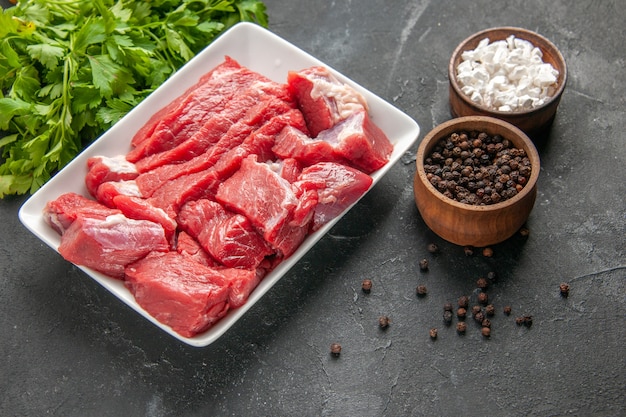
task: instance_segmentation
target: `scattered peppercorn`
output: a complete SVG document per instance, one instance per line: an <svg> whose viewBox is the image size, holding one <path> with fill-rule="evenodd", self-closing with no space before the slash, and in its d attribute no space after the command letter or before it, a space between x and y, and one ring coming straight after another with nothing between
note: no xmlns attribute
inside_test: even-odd
<svg viewBox="0 0 626 417"><path fill-rule="evenodd" d="M565 283L561 283L559 287L560 293L563 297L567 298L569 294L569 290L570 288L569 284Z"/></svg>
<svg viewBox="0 0 626 417"><path fill-rule="evenodd" d="M384 315L384 316L379 317L379 327L383 329L385 329L389 327L391 321L389 317Z"/></svg>
<svg viewBox="0 0 626 417"><path fill-rule="evenodd" d="M479 312L474 315L474 317L475 321L479 323L482 323L483 319L484 321L484 317L485 317L483 312Z"/></svg>
<svg viewBox="0 0 626 417"><path fill-rule="evenodd" d="M448 303L450 302L446 303L445 303L443 307L444 311L451 311L453 310L453 306L452 303Z"/></svg>
<svg viewBox="0 0 626 417"><path fill-rule="evenodd" d="M418 297L422 297L426 296L427 292L427 289L425 285L418 285L416 289L416 293Z"/></svg>
<svg viewBox="0 0 626 417"><path fill-rule="evenodd" d="M533 322L532 316L528 315L524 315L526 316L521 316L516 318L516 324L521 325L528 327L532 326L532 322Z"/></svg>
<svg viewBox="0 0 626 417"><path fill-rule="evenodd" d="M427 259L423 259L419 261L419 266L420 270L425 271L427 271L429 268L429 263Z"/></svg>
<svg viewBox="0 0 626 417"><path fill-rule="evenodd" d="M429 332L430 338L432 339L436 339L438 335L438 331L437 328L431 328Z"/></svg>
<svg viewBox="0 0 626 417"><path fill-rule="evenodd" d="M464 254L467 256L473 256L474 252L472 247L470 246L465 246L464 249Z"/></svg>
<svg viewBox="0 0 626 417"><path fill-rule="evenodd" d="M435 243L430 243L428 246L428 252L432 254L440 253L439 252L439 248L437 244Z"/></svg>
<svg viewBox="0 0 626 417"><path fill-rule="evenodd" d="M338 357L340 355L342 348L340 344L336 343L332 343L330 347L330 351L331 353L334 357Z"/></svg>
<svg viewBox="0 0 626 417"><path fill-rule="evenodd" d="M477 297L480 304L484 305L488 304L488 294L485 292L480 292Z"/></svg>
<svg viewBox="0 0 626 417"><path fill-rule="evenodd" d="M478 288L483 289L481 290L486 290L488 286L488 282L484 277L483 279L482 277L477 280L477 284Z"/></svg>
<svg viewBox="0 0 626 417"><path fill-rule="evenodd" d="M487 277L488 281L492 283L496 281L497 280L497 276L496 272L492 271L490 271L489 273L488 271Z"/></svg>
<svg viewBox="0 0 626 417"><path fill-rule="evenodd" d="M512 310L511 306L506 305L503 309L504 314L508 316L511 314Z"/></svg>
<svg viewBox="0 0 626 417"><path fill-rule="evenodd" d="M480 313L482 309L480 305L474 305L472 308L472 315L475 316L476 316L476 314Z"/></svg>
<svg viewBox="0 0 626 417"><path fill-rule="evenodd" d="M485 308L485 314L490 317L491 317L495 315L495 306L492 304L488 304Z"/></svg>
<svg viewBox="0 0 626 417"><path fill-rule="evenodd" d="M459 334L464 334L466 331L466 323L462 321L460 322L458 322L456 326L456 329Z"/></svg>
<svg viewBox="0 0 626 417"><path fill-rule="evenodd" d="M488 327L482 327L481 332L482 336L486 338L489 338L491 333L491 329Z"/></svg>
<svg viewBox="0 0 626 417"><path fill-rule="evenodd" d="M458 300L458 306L465 309L468 307L469 303L469 298L466 296L460 296Z"/></svg>
<svg viewBox="0 0 626 417"><path fill-rule="evenodd" d="M362 291L367 294L369 294L371 291L372 285L372 281L369 279L364 279L362 283Z"/></svg>
<svg viewBox="0 0 626 417"><path fill-rule="evenodd" d="M485 318L485 319L482 320L481 325L484 328L490 328L491 326L491 322L490 320Z"/></svg>
<svg viewBox="0 0 626 417"><path fill-rule="evenodd" d="M493 249L489 247L484 247L482 251L483 256L488 257L492 257L493 255Z"/></svg>
<svg viewBox="0 0 626 417"><path fill-rule="evenodd" d="M466 316L467 312L465 308L460 307L460 308L457 309L457 317L460 319L464 319Z"/></svg>
<svg viewBox="0 0 626 417"><path fill-rule="evenodd" d="M524 227L523 227L519 229L519 234L523 237L528 237L530 233L530 230L528 228Z"/></svg>
<svg viewBox="0 0 626 417"><path fill-rule="evenodd" d="M444 322L446 325L450 325L452 323L453 315L452 311L446 310L445 310L443 314L443 318Z"/></svg>

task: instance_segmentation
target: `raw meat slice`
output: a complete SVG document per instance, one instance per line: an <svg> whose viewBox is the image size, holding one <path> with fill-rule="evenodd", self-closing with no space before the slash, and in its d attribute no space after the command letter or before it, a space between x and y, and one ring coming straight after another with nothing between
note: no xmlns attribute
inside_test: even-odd
<svg viewBox="0 0 626 417"><path fill-rule="evenodd" d="M192 337L207 329L225 315L229 308L229 298L230 290L228 282L220 272L196 262L189 257L173 252L153 253L127 267L125 283L140 306L159 322L169 326L176 332L185 337Z"/></svg>
<svg viewBox="0 0 626 417"><path fill-rule="evenodd" d="M43 213L44 221L54 229L57 233L62 234L69 228L79 215L103 219L108 216L122 213L118 210L109 208L95 201L78 194L72 192L63 194L56 199L48 202L45 207Z"/></svg>
<svg viewBox="0 0 626 417"><path fill-rule="evenodd" d="M224 276L229 283L230 290L229 303L231 308L236 308L242 306L247 300L250 294L258 285L264 274L264 270L249 270L237 268L225 268L218 271L224 275Z"/></svg>
<svg viewBox="0 0 626 417"><path fill-rule="evenodd" d="M209 267L221 267L221 264L211 257L201 246L199 242L190 235L184 231L180 231L177 236L177 244L176 248L177 252L183 255L191 257L195 261Z"/></svg>
<svg viewBox="0 0 626 417"><path fill-rule="evenodd" d="M149 197L153 195L157 189L161 188L169 181L208 169L220 180L229 176L238 169L241 159L248 154L258 154L261 160L273 159L274 155L271 150L276 135L287 125L295 126L301 129L306 129L301 112L295 108L287 112L274 117L247 137L239 147L240 149L231 149L224 154L207 153L184 163L164 165L147 172L140 174L136 180L143 196ZM207 195L214 195L216 191L216 186L215 189ZM215 163L215 156L220 156Z"/></svg>
<svg viewBox="0 0 626 417"><path fill-rule="evenodd" d="M105 182L113 181L134 180L139 174L135 166L126 160L124 155L114 157L97 156L89 158L87 162L88 172L85 178L85 183L88 191L93 197L97 196L98 187Z"/></svg>
<svg viewBox="0 0 626 417"><path fill-rule="evenodd" d="M306 134L300 130L291 126L286 126L277 137L272 150L277 157L284 159L289 158L293 158L298 161L304 166L312 165L319 162L334 162L347 164L348 162L339 154L335 148L337 144L320 138L311 138ZM326 139L333 139L329 135Z"/></svg>
<svg viewBox="0 0 626 417"><path fill-rule="evenodd" d="M330 128L340 121L345 119L356 111L368 110L365 98L353 88L339 81L326 67L316 66L299 71L289 71L287 83L291 92L296 99L299 107L303 114L312 137L316 137L320 132Z"/></svg>
<svg viewBox="0 0 626 417"><path fill-rule="evenodd" d="M202 154L221 140L226 136L225 142L237 141L241 142L254 128L270 119L274 116L290 110L295 106L294 102L283 100L288 94L286 85L270 82L255 82L249 87L238 92L228 103L223 110L207 120L185 141L166 151L148 156L136 162L137 169L141 172L145 172L166 164L176 164L190 160Z"/></svg>
<svg viewBox="0 0 626 417"><path fill-rule="evenodd" d="M161 225L150 221L129 219L122 214L115 214L104 218L95 218L79 215L67 230L63 233L58 251L67 260L77 265L86 266L115 278L123 278L125 266L144 257L149 253L155 251L168 251L169 247L164 231Z"/></svg>
<svg viewBox="0 0 626 417"><path fill-rule="evenodd" d="M143 197L135 180L130 180L128 181L111 181L101 184L98 188L96 194L97 201L108 207L115 208L115 205L113 201L115 197L121 195L137 197Z"/></svg>
<svg viewBox="0 0 626 417"><path fill-rule="evenodd" d="M248 218L261 233L267 242L284 257L290 256L304 239L308 230L307 224L296 221L295 210L300 204L289 182L272 170L268 164L257 162L257 155L251 155L242 161L240 169L219 186L215 199L228 209L241 214ZM306 219L306 216L298 215L297 219Z"/></svg>
<svg viewBox="0 0 626 417"><path fill-rule="evenodd" d="M189 138L199 128L210 115L222 111L234 96L242 89L258 81L267 81L267 78L242 66L230 57L226 57L224 62L216 67L182 95L151 118L149 122L137 132L130 143L135 147L127 155L128 160L134 162L145 156L171 149Z"/></svg>
<svg viewBox="0 0 626 417"><path fill-rule="evenodd" d="M140 220L148 220L161 225L163 227L167 241L169 242L171 247L174 247L176 230L178 225L175 220L168 216L165 211L152 205L146 200L141 198L125 195L119 195L113 198L113 203L116 208L120 209L125 216L131 219Z"/></svg>
<svg viewBox="0 0 626 417"><path fill-rule="evenodd" d="M339 164L328 162L322 162L303 169L296 186L304 190L316 190L318 196L312 226L313 231L317 230L323 225L336 217L361 197L369 188L373 181L371 177L356 169Z"/></svg>
<svg viewBox="0 0 626 417"><path fill-rule="evenodd" d="M265 258L275 253L254 228L247 218L242 215L229 212L219 204L209 200L203 199L189 202L181 208L178 218L178 223L187 233L196 238L204 250L221 263L226 266L253 270L257 268Z"/></svg>
<svg viewBox="0 0 626 417"><path fill-rule="evenodd" d="M333 144L335 148L336 153L348 161L350 165L368 174L384 166L388 161L393 150L393 146L385 134L370 118L367 112L363 111L358 111L332 128L324 131L318 135L317 139Z"/></svg>

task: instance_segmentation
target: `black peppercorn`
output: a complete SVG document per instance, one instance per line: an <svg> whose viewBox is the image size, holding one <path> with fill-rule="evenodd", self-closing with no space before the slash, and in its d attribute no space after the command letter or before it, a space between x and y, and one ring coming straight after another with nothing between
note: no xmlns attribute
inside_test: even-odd
<svg viewBox="0 0 626 417"><path fill-rule="evenodd" d="M569 284L565 283L561 283L559 287L560 293L563 297L567 298L569 294L569 288L570 290Z"/></svg>
<svg viewBox="0 0 626 417"><path fill-rule="evenodd" d="M483 290L487 289L488 285L488 281L484 278L482 278L482 277L477 280L477 287Z"/></svg>
<svg viewBox="0 0 626 417"><path fill-rule="evenodd" d="M335 357L338 357L340 354L342 349L341 345L337 343L333 343L332 345L331 343L330 350L331 354Z"/></svg>
<svg viewBox="0 0 626 417"><path fill-rule="evenodd" d="M427 259L423 259L419 261L419 266L420 270L425 271L427 271L429 267L429 264Z"/></svg>
<svg viewBox="0 0 626 417"><path fill-rule="evenodd" d="M467 326L466 323L461 321L457 323L456 329L459 334L464 334L466 331Z"/></svg>
<svg viewBox="0 0 626 417"><path fill-rule="evenodd" d="M372 281L369 279L364 279L362 283L362 291L367 294L369 294L371 291L372 285Z"/></svg>
<svg viewBox="0 0 626 417"><path fill-rule="evenodd" d="M489 338L491 334L491 329L488 327L484 327L481 329L481 333L485 338Z"/></svg>
<svg viewBox="0 0 626 417"><path fill-rule="evenodd" d="M484 305L488 304L488 294L484 292L480 292L477 297L480 304Z"/></svg>
<svg viewBox="0 0 626 417"><path fill-rule="evenodd" d="M478 305L474 305L472 308L472 315L475 316L479 313L481 312L481 306Z"/></svg>
<svg viewBox="0 0 626 417"><path fill-rule="evenodd" d="M389 327L391 321L389 317L387 316L382 316L380 317L379 318L379 327L383 329L385 329Z"/></svg>
<svg viewBox="0 0 626 417"><path fill-rule="evenodd" d="M473 256L474 252L472 247L470 246L465 246L464 248L464 252L466 256Z"/></svg>
<svg viewBox="0 0 626 417"><path fill-rule="evenodd" d="M491 321L488 319L483 319L481 323L481 325L484 329L484 327L490 328L491 326Z"/></svg>
<svg viewBox="0 0 626 417"><path fill-rule="evenodd" d="M460 319L464 319L466 316L467 312L465 308L460 307L460 308L457 309L457 317Z"/></svg>
<svg viewBox="0 0 626 417"><path fill-rule="evenodd" d="M448 303L450 302L446 303L445 303L443 307L444 311L451 311L453 310L453 306L452 303Z"/></svg>
<svg viewBox="0 0 626 417"><path fill-rule="evenodd" d="M483 256L488 257L492 257L493 255L493 249L489 247L485 247L482 252Z"/></svg>
<svg viewBox="0 0 626 417"><path fill-rule="evenodd" d="M435 243L431 243L428 245L428 249L429 253L435 254L439 252L439 248L437 244Z"/></svg>
<svg viewBox="0 0 626 417"><path fill-rule="evenodd" d="M492 271L490 271L489 273L488 271L487 277L488 281L492 282L492 283L496 281L497 280L497 276L496 272Z"/></svg>
<svg viewBox="0 0 626 417"><path fill-rule="evenodd" d="M511 314L512 310L511 306L505 306L503 309L504 314L508 316Z"/></svg>
<svg viewBox="0 0 626 417"><path fill-rule="evenodd" d="M458 300L458 306L465 309L468 307L469 303L469 298L466 296L460 296Z"/></svg>
<svg viewBox="0 0 626 417"><path fill-rule="evenodd" d="M484 314L483 312L479 312L474 315L475 322L482 323L484 319Z"/></svg>
<svg viewBox="0 0 626 417"><path fill-rule="evenodd" d="M436 339L438 334L438 332L437 328L431 328L429 331L430 338L432 339Z"/></svg>
<svg viewBox="0 0 626 417"><path fill-rule="evenodd" d="M485 314L490 317L495 315L495 308L493 304L488 304L485 308Z"/></svg>
<svg viewBox="0 0 626 417"><path fill-rule="evenodd" d="M450 325L452 323L453 315L452 311L446 310L443 314L443 318L444 322L446 325Z"/></svg>
<svg viewBox="0 0 626 417"><path fill-rule="evenodd" d="M523 325L527 327L529 327L531 326L533 321L532 316L528 315L524 315L526 316L521 316L516 318L515 320L517 325Z"/></svg>
<svg viewBox="0 0 626 417"><path fill-rule="evenodd" d="M426 296L427 292L427 289L425 285L418 285L416 289L416 293L418 297L422 297Z"/></svg>

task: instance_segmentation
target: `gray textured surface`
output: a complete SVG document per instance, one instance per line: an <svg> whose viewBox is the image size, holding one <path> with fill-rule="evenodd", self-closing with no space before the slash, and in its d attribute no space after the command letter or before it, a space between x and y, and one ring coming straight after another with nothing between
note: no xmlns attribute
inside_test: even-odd
<svg viewBox="0 0 626 417"><path fill-rule="evenodd" d="M469 34L491 26L514 25L540 32L559 46L569 65L569 81L548 143L540 149L542 164L537 202L528 222L531 233L527 239L516 237L494 247L494 258L466 257L460 248L440 240L427 229L413 204L412 185L414 148L266 297L216 343L203 349L190 348L158 330L34 238L18 223L17 212L24 198L0 199L0 357L0 415L127 416L402 416L562 416L619 416L626 407L625 309L626 289L626 115L625 111L626 79L623 54L625 9L618 0L598 2L542 1L282 1L267 0L272 30L396 105L418 121L424 133L448 118L446 65L453 48ZM488 290L497 308L491 339L485 341L473 324L462 338L441 323L441 304L474 292L476 277L497 270L500 280ZM532 314L535 322L530 329L514 325L514 315ZM384 313L393 319L388 331L378 330L377 318ZM359 285L366 276L374 281L373 292L365 297ZM559 282L568 281L572 288L569 299L558 296ZM329 345L336 341L344 346L340 358L329 357ZM414 291L418 282L428 285L429 296L417 300ZM430 272L421 273L416 262L425 256L431 260ZM434 257L425 250L429 242L439 243L442 252ZM439 340L429 340L428 329L439 326ZM510 318L500 313L504 303L514 307Z"/></svg>

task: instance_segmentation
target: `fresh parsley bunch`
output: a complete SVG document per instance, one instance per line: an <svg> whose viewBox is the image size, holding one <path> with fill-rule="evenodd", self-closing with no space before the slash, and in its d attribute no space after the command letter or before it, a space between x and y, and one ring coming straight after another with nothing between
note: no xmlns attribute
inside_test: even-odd
<svg viewBox="0 0 626 417"><path fill-rule="evenodd" d="M78 154L82 149L110 127L160 85L173 73L226 29L240 21L253 21L267 28L266 6L258 0L118 0L21 0L13 7L3 10L0 16L0 136L0 198L7 195L33 193Z"/></svg>

